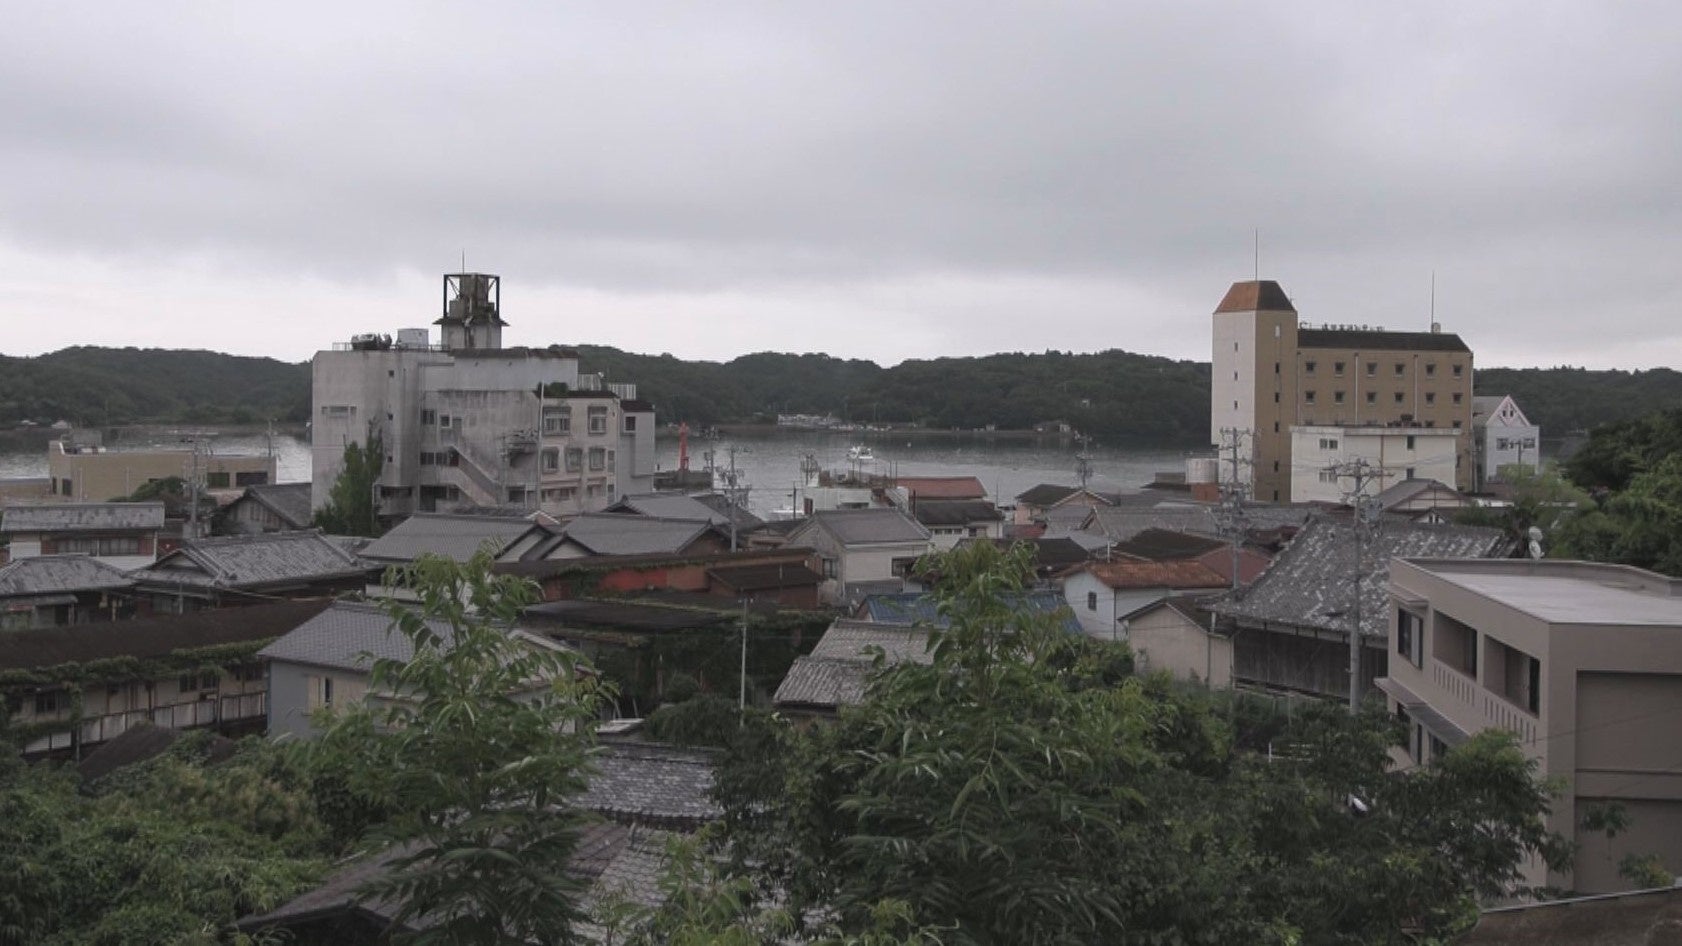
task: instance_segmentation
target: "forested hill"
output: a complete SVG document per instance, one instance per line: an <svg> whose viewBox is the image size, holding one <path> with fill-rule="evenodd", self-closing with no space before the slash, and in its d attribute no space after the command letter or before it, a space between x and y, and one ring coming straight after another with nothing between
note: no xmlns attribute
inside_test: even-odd
<svg viewBox="0 0 1682 946"><path fill-rule="evenodd" d="M1207 440L1209 369L1206 364L1112 351L1078 355L1055 352L907 361L886 370L870 362L818 355L752 354L724 363L678 361L670 356L631 355L615 349L583 346L580 350L585 370L605 371L612 380L634 381L661 418L699 423L767 419L778 413L832 414L859 423L919 423L932 427L1023 429L1047 421L1064 421L1106 443L1196 444Z"/></svg>
<svg viewBox="0 0 1682 946"><path fill-rule="evenodd" d="M683 420L699 425L767 420L777 413L827 414L863 423L921 423L931 427L1018 429L1061 420L1107 444L1200 445L1206 440L1209 408L1209 365L1113 351L1090 354L1052 352L908 361L891 368L817 354L756 353L721 363L631 353L604 346L579 346L583 370L638 384L640 396L654 403L661 422ZM26 419L45 424L61 419L84 425L154 422L233 423L306 420L309 415L309 365L199 351L76 347L32 358L0 357L0 427ZM1513 394L1530 418L1550 436L1637 416L1658 408L1682 405L1682 374L1665 368L1638 372L1502 368L1477 370L1478 394Z"/></svg>
<svg viewBox="0 0 1682 946"><path fill-rule="evenodd" d="M45 425L63 419L78 425L97 426L143 422L183 422L207 424L304 421L309 416L310 365L290 364L267 358L243 357L199 350L171 350L78 346L35 357L0 357L0 425L10 426L26 419Z"/></svg>

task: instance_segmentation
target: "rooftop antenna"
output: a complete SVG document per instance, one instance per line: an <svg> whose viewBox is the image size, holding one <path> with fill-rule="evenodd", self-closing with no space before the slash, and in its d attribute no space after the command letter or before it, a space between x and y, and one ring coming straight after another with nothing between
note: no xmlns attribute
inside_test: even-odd
<svg viewBox="0 0 1682 946"><path fill-rule="evenodd" d="M461 253L461 267L460 272L465 273L467 272L465 261L465 249L463 249Z"/></svg>
<svg viewBox="0 0 1682 946"><path fill-rule="evenodd" d="M1435 273L1433 268L1430 275L1430 294L1429 313L1431 326L1434 330L1437 323L1435 316Z"/></svg>
<svg viewBox="0 0 1682 946"><path fill-rule="evenodd" d="M1258 227L1254 231L1253 255L1254 273L1253 280L1259 282L1260 231Z"/></svg>

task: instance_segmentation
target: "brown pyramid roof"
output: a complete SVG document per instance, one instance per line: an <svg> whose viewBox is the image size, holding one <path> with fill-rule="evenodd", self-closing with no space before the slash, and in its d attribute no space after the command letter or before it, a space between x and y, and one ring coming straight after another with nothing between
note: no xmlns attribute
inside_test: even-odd
<svg viewBox="0 0 1682 946"><path fill-rule="evenodd" d="M1261 311L1292 312L1296 311L1284 291L1277 282L1269 280L1235 282L1215 310L1216 313Z"/></svg>

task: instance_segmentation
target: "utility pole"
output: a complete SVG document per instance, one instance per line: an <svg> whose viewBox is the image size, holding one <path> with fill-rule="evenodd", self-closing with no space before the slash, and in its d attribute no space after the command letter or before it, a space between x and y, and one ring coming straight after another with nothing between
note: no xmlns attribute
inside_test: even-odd
<svg viewBox="0 0 1682 946"><path fill-rule="evenodd" d="M745 713L745 709L747 690L748 621L748 608L749 600L745 595L742 600L740 673L739 680L739 716Z"/></svg>
<svg viewBox="0 0 1682 946"><path fill-rule="evenodd" d="M1081 435L1077 438L1080 449L1075 458L1076 462L1076 471L1081 489L1085 490L1089 483L1092 473L1091 457L1088 451L1091 443L1091 438L1085 435Z"/></svg>
<svg viewBox="0 0 1682 946"><path fill-rule="evenodd" d="M1382 482L1385 476L1383 469L1372 465L1362 457L1327 467L1340 480L1349 479L1352 485L1344 494L1346 504L1351 507L1355 544L1351 581L1353 597L1352 614L1349 642L1349 687L1348 702L1351 713L1358 713L1361 700L1361 649L1362 603L1361 594L1367 549L1381 512L1374 496L1367 493L1368 485Z"/></svg>
<svg viewBox="0 0 1682 946"><path fill-rule="evenodd" d="M1250 457L1244 455L1243 444L1250 431L1238 428L1222 428L1222 462L1229 464L1229 475L1220 483L1221 501L1216 515L1222 532L1229 540L1231 553L1231 590L1236 592L1240 585L1240 545L1248 528L1244 507L1249 491L1247 477L1241 475L1241 470L1251 465Z"/></svg>

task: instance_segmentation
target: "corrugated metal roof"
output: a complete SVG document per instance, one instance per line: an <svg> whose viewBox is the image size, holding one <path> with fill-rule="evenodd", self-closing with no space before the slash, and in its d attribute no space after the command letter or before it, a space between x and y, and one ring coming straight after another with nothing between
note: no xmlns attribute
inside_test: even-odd
<svg viewBox="0 0 1682 946"><path fill-rule="evenodd" d="M488 516L463 516L428 514L417 514L402 522L363 550L362 557L384 563L411 562L425 554L435 554L460 562L466 562L483 547L489 546L495 555L537 525L523 519L506 519Z"/></svg>
<svg viewBox="0 0 1682 946"><path fill-rule="evenodd" d="M56 594L132 587L134 582L121 571L91 556L78 554L74 555L54 555L20 559L0 567L0 597L46 594Z"/></svg>
<svg viewBox="0 0 1682 946"><path fill-rule="evenodd" d="M1349 520L1317 515L1297 534L1261 576L1248 589L1213 604L1213 611L1231 618L1347 633L1355 599L1353 563L1356 559L1356 534ZM1500 558L1511 550L1511 542L1497 529L1424 524L1386 518L1368 544L1360 581L1363 634L1377 638L1386 635L1388 568L1391 558Z"/></svg>
<svg viewBox="0 0 1682 946"><path fill-rule="evenodd" d="M154 530L161 529L164 523L164 504L160 502L138 503L92 503L10 506L0 513L0 533L15 533L91 531L100 532Z"/></svg>
<svg viewBox="0 0 1682 946"><path fill-rule="evenodd" d="M369 571L371 567L316 531L243 535L190 540L155 563L130 574L142 583L184 584L207 587L245 588L346 577Z"/></svg>

